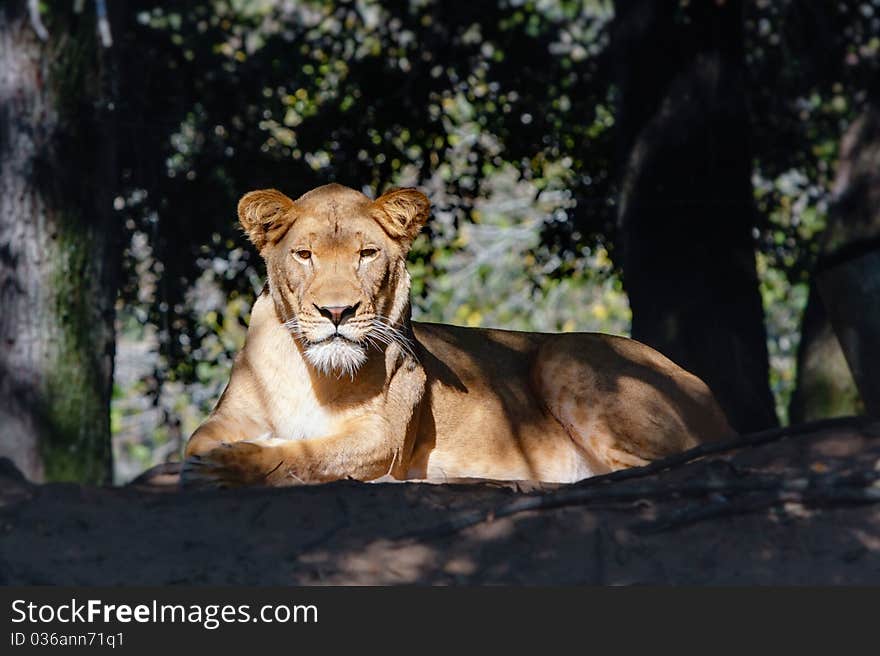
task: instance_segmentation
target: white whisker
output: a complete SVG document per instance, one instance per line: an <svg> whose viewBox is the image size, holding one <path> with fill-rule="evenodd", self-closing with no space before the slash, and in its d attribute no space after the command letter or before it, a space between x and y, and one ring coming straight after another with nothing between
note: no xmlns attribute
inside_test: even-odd
<svg viewBox="0 0 880 656"><path fill-rule="evenodd" d="M387 345L395 344L403 353L416 360L413 341L399 329L392 325L388 318L377 314L374 318L372 324L374 336Z"/></svg>
<svg viewBox="0 0 880 656"><path fill-rule="evenodd" d="M295 339L301 342L304 342L305 338L302 330L297 319L293 317L282 323L281 327L291 334Z"/></svg>

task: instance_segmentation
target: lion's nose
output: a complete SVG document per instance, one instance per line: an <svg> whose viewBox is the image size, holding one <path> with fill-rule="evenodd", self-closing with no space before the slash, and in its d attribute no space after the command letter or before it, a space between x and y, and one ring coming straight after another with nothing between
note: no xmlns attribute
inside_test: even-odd
<svg viewBox="0 0 880 656"><path fill-rule="evenodd" d="M335 326L339 326L349 319L354 316L359 303L354 305L346 306L315 306L321 315L332 321Z"/></svg>

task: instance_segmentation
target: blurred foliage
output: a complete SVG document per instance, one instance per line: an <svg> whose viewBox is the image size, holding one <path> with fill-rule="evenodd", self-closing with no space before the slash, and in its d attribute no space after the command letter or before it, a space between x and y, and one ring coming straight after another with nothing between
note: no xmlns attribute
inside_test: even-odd
<svg viewBox="0 0 880 656"><path fill-rule="evenodd" d="M120 306L120 354L133 354L114 406L114 423L140 466L157 456L136 446L148 431L169 456L217 398L244 333L250 304L262 285L262 263L235 226L235 205L242 192L274 186L293 196L332 180L375 194L392 185L419 185L433 198L434 219L411 253L416 319L526 329L628 332L629 310L614 264L615 225L613 52L610 41L613 2L601 0L504 0L466 3L420 0L160 2L135 0L127 32L119 36L126 186L115 203L131 234ZM817 3L807 0L758 0L747 4L746 24L755 156L753 185L760 214L756 238L770 340L773 384L783 416L794 378L794 354L817 233L824 227L839 135L856 113L877 61L880 1Z"/></svg>

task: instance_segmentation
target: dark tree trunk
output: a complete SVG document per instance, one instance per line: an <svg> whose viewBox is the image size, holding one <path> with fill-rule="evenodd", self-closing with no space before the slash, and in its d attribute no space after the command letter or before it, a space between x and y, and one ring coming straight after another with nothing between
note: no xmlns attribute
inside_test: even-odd
<svg viewBox="0 0 880 656"><path fill-rule="evenodd" d="M7 0L0 8L0 308L0 455L11 457L30 478L106 482L111 471L109 410L114 352L114 311L120 255L120 233L112 207L116 178L113 107L108 81L112 79L108 52L98 44L93 3L87 3L85 12L74 13L74 3L52 3L45 19L49 38L39 39L28 15L26 0Z"/></svg>
<svg viewBox="0 0 880 656"><path fill-rule="evenodd" d="M678 3L635 0L617 3L614 55L617 59L619 92L618 131L622 184L618 216L624 280L633 313L632 336L654 347L701 378L710 386L736 429L749 432L778 423L769 384L766 333L755 262L753 228L756 220L751 183L751 158L745 93L741 3L699 0L683 7Z"/></svg>
<svg viewBox="0 0 880 656"><path fill-rule="evenodd" d="M797 356L797 382L788 410L790 424L797 424L824 418L855 415L864 411L859 394L839 342L830 322L815 283L815 279L811 282L809 296L801 323L801 333Z"/></svg>
<svg viewBox="0 0 880 656"><path fill-rule="evenodd" d="M852 125L842 139L832 205L827 228L822 237L820 256L815 277L815 284L852 374L867 412L880 417L880 264L880 103L875 95L863 113Z"/></svg>

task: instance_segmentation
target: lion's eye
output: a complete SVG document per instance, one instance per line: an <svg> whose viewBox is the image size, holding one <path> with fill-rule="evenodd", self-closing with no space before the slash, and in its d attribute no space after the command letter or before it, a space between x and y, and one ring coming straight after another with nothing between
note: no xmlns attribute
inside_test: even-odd
<svg viewBox="0 0 880 656"><path fill-rule="evenodd" d="M303 249L293 251L298 259L305 260L309 260L312 255L311 251Z"/></svg>
<svg viewBox="0 0 880 656"><path fill-rule="evenodd" d="M373 257L378 254L378 249L374 248L365 248L360 251L360 257L364 259L368 259Z"/></svg>

